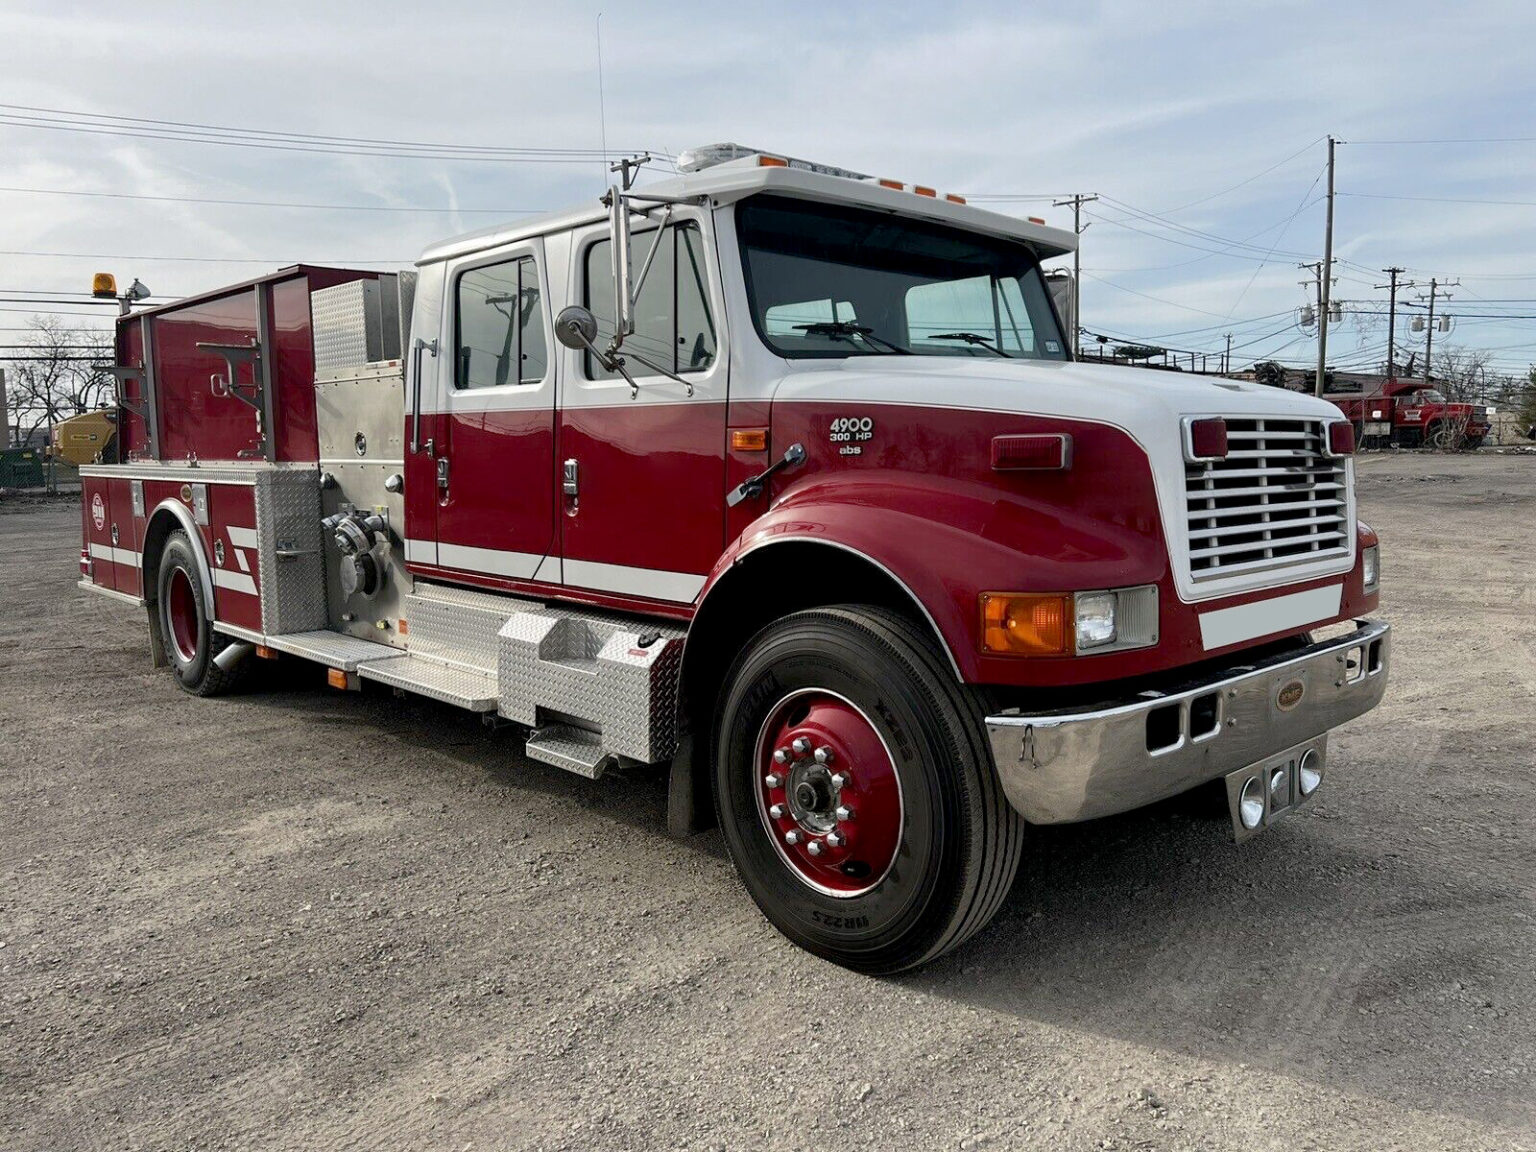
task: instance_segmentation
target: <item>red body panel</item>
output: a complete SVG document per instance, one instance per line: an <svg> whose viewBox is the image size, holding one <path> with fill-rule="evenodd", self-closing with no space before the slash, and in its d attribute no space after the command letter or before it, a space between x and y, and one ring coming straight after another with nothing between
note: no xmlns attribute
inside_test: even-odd
<svg viewBox="0 0 1536 1152"><path fill-rule="evenodd" d="M563 411L560 430L559 459L577 459L580 471L579 509L561 516L563 559L704 575L712 570L724 543L724 456L726 436L726 404L702 400L688 403L579 408Z"/></svg>
<svg viewBox="0 0 1536 1152"><path fill-rule="evenodd" d="M116 566L112 561L110 480L98 477L82 477L82 525L84 537L84 546L91 556L92 581L98 586L116 590Z"/></svg>
<svg viewBox="0 0 1536 1152"><path fill-rule="evenodd" d="M556 471L554 447L555 415L551 407L460 413L435 418L441 430L436 446L439 454L446 453L451 468L446 500L438 499L436 511L436 539L440 547L445 544L544 557L556 547L555 503ZM446 556L439 562L450 567Z"/></svg>
<svg viewBox="0 0 1536 1152"><path fill-rule="evenodd" d="M247 344L258 337L258 297L265 298L270 328L265 349L273 390L274 427L271 432L276 461L314 461L318 453L313 392L314 367L309 293L313 290L376 275L369 272L296 266L262 279L118 319L117 363L136 366L143 361L142 329L149 325L163 460L234 460L257 444L256 415L252 407L232 396L214 396L209 378L227 373L224 359L214 351L197 348L198 343ZM146 458L148 445L142 420L123 411L118 419L122 459ZM140 385L134 383L126 391L130 400L142 400ZM252 367L240 369L241 382L252 383Z"/></svg>
<svg viewBox="0 0 1536 1152"><path fill-rule="evenodd" d="M872 417L876 434L858 456L845 456L828 435L834 407L810 402L774 405L773 456L797 441L807 448L806 464L776 480L773 506L730 547L715 569L715 580L744 552L787 539L819 540L853 549L887 569L908 588L933 619L966 681L1002 685L1071 685L1113 680L1161 671L1264 642L1268 637L1208 652L1200 640L1199 613L1331 583L1344 584L1340 619L1372 610L1376 598L1362 595L1358 563L1353 573L1188 605L1179 600L1171 578L1149 461L1129 435L1107 426L1056 419L904 406L858 405L858 415ZM984 591L1070 591L1157 583L1161 602L1160 639L1155 647L1097 655L1045 658L990 657L980 653L978 594ZM1072 468L1057 472L992 472L989 445L995 434L1067 431L1073 438Z"/></svg>
<svg viewBox="0 0 1536 1152"><path fill-rule="evenodd" d="M254 488L246 485L209 484L209 525L201 527L215 585L214 592L217 619L256 631L261 630L260 575L257 549L251 545L256 525ZM217 558L222 550L223 563Z"/></svg>
<svg viewBox="0 0 1536 1152"><path fill-rule="evenodd" d="M143 520L134 518L132 501L132 481L115 478L109 481L111 527L116 527L118 534L117 546L119 559L116 564L116 587L118 591L135 596L142 596L142 571L139 559L142 543Z"/></svg>

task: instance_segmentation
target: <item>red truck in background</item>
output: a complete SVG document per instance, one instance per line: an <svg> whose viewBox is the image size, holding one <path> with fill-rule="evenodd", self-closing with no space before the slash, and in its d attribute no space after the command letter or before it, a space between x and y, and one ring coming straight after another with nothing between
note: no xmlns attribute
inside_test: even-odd
<svg viewBox="0 0 1536 1152"><path fill-rule="evenodd" d="M1355 427L1360 448L1393 446L1402 448L1475 449L1481 445L1490 428L1489 409L1485 406L1448 400L1441 392L1420 380L1388 377L1380 387L1353 387L1341 381L1341 391L1328 390L1324 397L1336 404Z"/></svg>

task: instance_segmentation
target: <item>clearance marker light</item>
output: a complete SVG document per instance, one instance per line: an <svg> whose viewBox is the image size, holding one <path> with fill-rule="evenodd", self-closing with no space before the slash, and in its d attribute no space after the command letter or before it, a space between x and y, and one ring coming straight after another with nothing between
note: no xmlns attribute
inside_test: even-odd
<svg viewBox="0 0 1536 1152"><path fill-rule="evenodd" d="M1335 421L1328 424L1328 455L1336 457L1352 455L1355 450L1355 429L1353 424L1347 421Z"/></svg>
<svg viewBox="0 0 1536 1152"><path fill-rule="evenodd" d="M991 468L997 471L1030 470L1065 470L1071 468L1072 438L1066 434L1010 434L994 437L991 444Z"/></svg>
<svg viewBox="0 0 1536 1152"><path fill-rule="evenodd" d="M1226 420L1219 418L1206 418L1189 421L1187 426L1186 454L1190 461L1225 459L1229 452Z"/></svg>
<svg viewBox="0 0 1536 1152"><path fill-rule="evenodd" d="M758 452L767 450L767 429L734 429L731 433L731 446L733 450Z"/></svg>

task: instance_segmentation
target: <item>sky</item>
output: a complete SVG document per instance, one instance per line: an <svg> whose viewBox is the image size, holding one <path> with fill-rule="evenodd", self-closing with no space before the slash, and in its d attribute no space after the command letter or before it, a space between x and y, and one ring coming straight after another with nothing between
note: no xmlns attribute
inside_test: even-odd
<svg viewBox="0 0 1536 1152"><path fill-rule="evenodd" d="M128 5L0 0L0 346L42 308L85 326L106 325L110 311L71 302L102 269L170 299L297 262L406 267L429 242L524 214L590 202L607 182L600 156L730 141L961 193L988 207L1071 227L1072 210L1052 203L1076 192L1101 198L1084 206L1082 324L1091 334L1216 356L1232 333L1234 369L1273 356L1300 367L1315 361L1317 337L1297 324L1312 275L1296 266L1323 256L1326 136L1337 137L1334 295L1346 316L1330 330L1330 362L1340 368L1374 369L1386 355L1386 267L1406 268L1397 336L1401 359L1424 343L1409 319L1431 279L1460 282L1437 308L1453 319L1435 345L1488 349L1495 370L1523 373L1536 359L1536 8L1522 2L1382 3L1207 2L1035 4L623 4L179 2ZM404 157L398 147L315 142L302 150L161 138L178 132L141 121L453 146Z"/></svg>

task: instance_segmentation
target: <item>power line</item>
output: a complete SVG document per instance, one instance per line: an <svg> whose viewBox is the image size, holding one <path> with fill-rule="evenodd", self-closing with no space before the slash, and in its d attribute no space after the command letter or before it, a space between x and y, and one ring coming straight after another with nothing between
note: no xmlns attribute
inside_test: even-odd
<svg viewBox="0 0 1536 1152"><path fill-rule="evenodd" d="M1527 143L1536 142L1536 137L1505 137L1501 138L1485 137L1481 138L1409 139L1354 140L1349 143L1356 145L1386 146L1391 145L1438 145L1461 144L1506 143Z"/></svg>
<svg viewBox="0 0 1536 1152"><path fill-rule="evenodd" d="M1423 202L1505 206L1521 206L1536 207L1536 201L1415 196L1350 192L1341 192L1337 195L1359 198Z"/></svg>
<svg viewBox="0 0 1536 1152"><path fill-rule="evenodd" d="M237 263L271 264L280 267L301 263L326 265L373 264L408 265L414 263L414 257L339 260L310 258L300 260L290 259L180 256L158 256L94 253L52 252L12 250L0 250L0 255L68 259L112 260L152 262Z"/></svg>
<svg viewBox="0 0 1536 1152"><path fill-rule="evenodd" d="M1230 187L1206 197L1172 208L1162 210L1165 215L1205 203L1225 195L1259 179L1296 159L1324 140L1326 137L1318 137L1311 141L1307 145L1266 169Z"/></svg>
<svg viewBox="0 0 1536 1152"><path fill-rule="evenodd" d="M0 192L119 199L139 201L185 203L224 206L247 206L317 210L332 210L404 213L517 215L543 213L547 209L517 208L468 208L311 203L190 197L55 189L0 187Z"/></svg>
<svg viewBox="0 0 1536 1152"><path fill-rule="evenodd" d="M506 146L480 146L300 133L262 129L234 128L201 123L97 113L0 103L0 109L7 109L14 113L43 113L53 116L74 117L84 121L117 122L154 126L161 128L192 129L248 136L256 136L316 142L328 142L425 149L440 151L450 150L511 153L546 153L591 156L596 150L581 148L533 148Z"/></svg>
<svg viewBox="0 0 1536 1152"><path fill-rule="evenodd" d="M0 104L0 124L32 129L209 144L265 150L374 157L508 163L583 164L602 157L596 149L524 148L383 140L359 137L336 137L255 129L231 128L174 121Z"/></svg>

